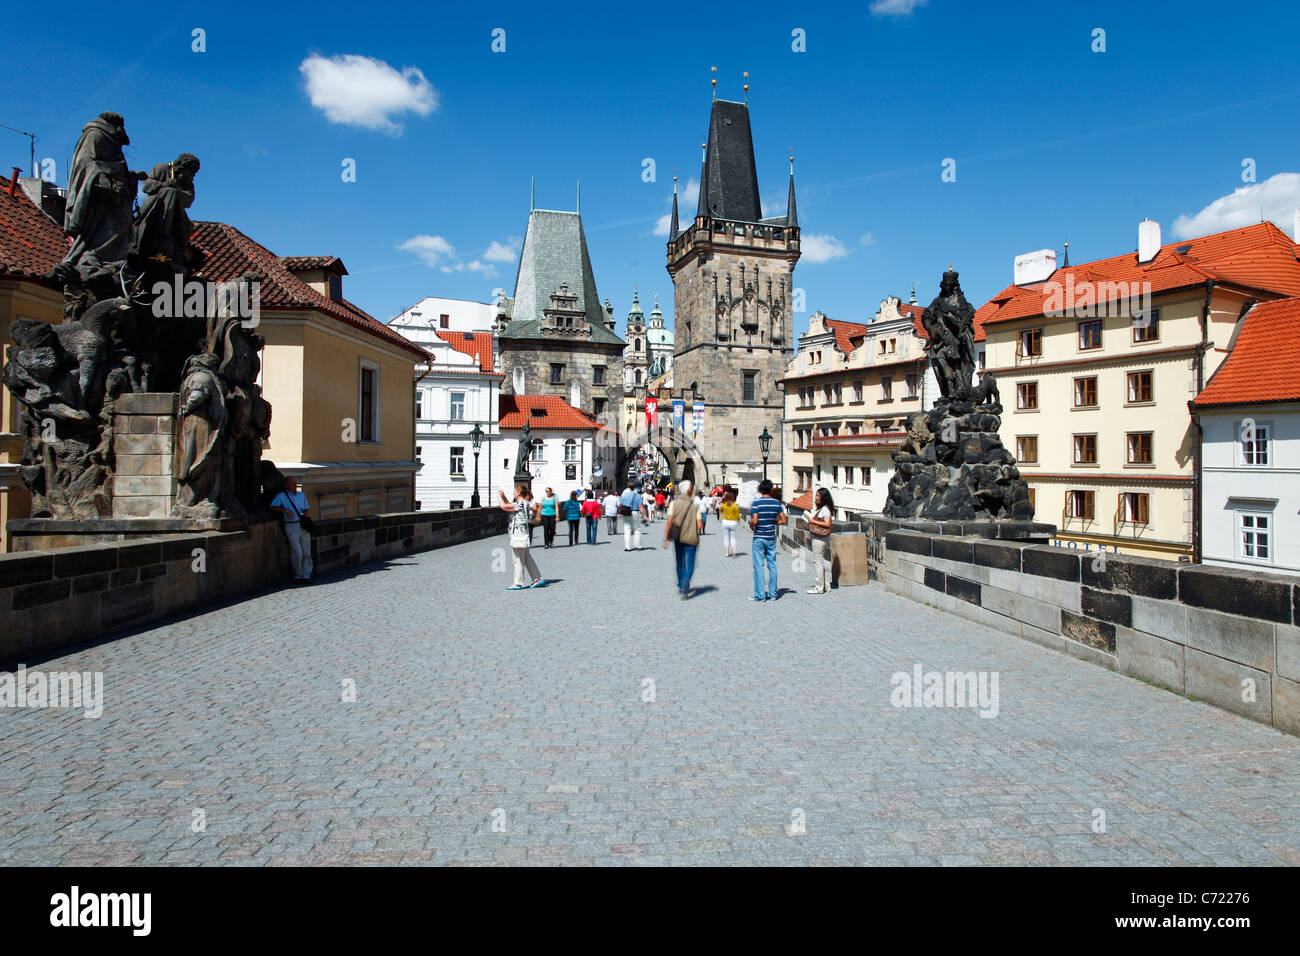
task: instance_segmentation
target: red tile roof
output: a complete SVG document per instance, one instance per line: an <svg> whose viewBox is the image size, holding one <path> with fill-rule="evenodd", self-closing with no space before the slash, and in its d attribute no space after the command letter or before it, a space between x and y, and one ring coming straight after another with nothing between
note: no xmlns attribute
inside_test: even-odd
<svg viewBox="0 0 1300 956"><path fill-rule="evenodd" d="M813 495L813 491L809 490L792 499L788 504L789 507L805 511L811 510L814 502Z"/></svg>
<svg viewBox="0 0 1300 956"><path fill-rule="evenodd" d="M1247 314L1231 345L1229 354L1194 401L1197 406L1261 403L1300 400L1300 298L1293 297L1259 304Z"/></svg>
<svg viewBox="0 0 1300 956"><path fill-rule="evenodd" d="M196 221L191 243L206 256L201 268L195 273L195 277L217 282L234 280L247 273L253 273L259 281L260 309L274 311L311 309L336 319L401 348L427 363L430 357L427 352L346 300L334 301L294 276L282 259L232 226L218 222Z"/></svg>
<svg viewBox="0 0 1300 956"><path fill-rule="evenodd" d="M453 349L474 358L482 372L493 372L493 355L492 332L464 332L444 331L435 329L435 335L449 343Z"/></svg>
<svg viewBox="0 0 1300 956"><path fill-rule="evenodd" d="M502 430L521 429L527 419L532 428L540 430L574 430L595 431L598 426L594 420L557 396L521 395L501 395L499 402L499 426Z"/></svg>
<svg viewBox="0 0 1300 956"><path fill-rule="evenodd" d="M21 187L16 188L13 196L9 195L10 180L0 177L0 275L39 281L63 259L69 249L69 242L63 230L31 201ZM57 282L43 281L46 286L57 287Z"/></svg>
<svg viewBox="0 0 1300 956"><path fill-rule="evenodd" d="M824 318L824 325L833 332L836 347L846 356L858 346L868 330L866 325L846 321Z"/></svg>
<svg viewBox="0 0 1300 956"><path fill-rule="evenodd" d="M280 261L291 271L321 270L329 270L341 275L349 274L341 260L333 256L287 256L280 257Z"/></svg>
<svg viewBox="0 0 1300 956"><path fill-rule="evenodd" d="M1287 296L1300 295L1300 261L1297 257L1298 246L1270 221L1203 237L1164 244L1152 261L1139 265L1136 252L1058 269L1046 282L1020 287L1011 284L976 311L976 324L981 333L984 325L1043 315L1052 295L1072 276L1075 289L1081 289L1084 282L1092 284L1102 301L1116 301L1120 295L1107 295L1106 286L1096 287L1101 283L1124 283L1126 287L1140 288L1147 282L1153 294L1202 285L1207 279Z"/></svg>

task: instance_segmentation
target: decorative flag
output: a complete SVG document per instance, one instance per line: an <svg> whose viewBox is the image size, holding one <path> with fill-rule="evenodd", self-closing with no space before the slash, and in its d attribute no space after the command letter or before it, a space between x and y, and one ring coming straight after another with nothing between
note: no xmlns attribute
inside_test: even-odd
<svg viewBox="0 0 1300 956"><path fill-rule="evenodd" d="M647 397L645 401L645 412L647 429L653 431L657 425L657 399Z"/></svg>
<svg viewBox="0 0 1300 956"><path fill-rule="evenodd" d="M674 399L672 405L672 426L674 430L684 431L685 427L685 401L680 399Z"/></svg>
<svg viewBox="0 0 1300 956"><path fill-rule="evenodd" d="M698 437L703 428L703 424L705 404L698 401L693 403L692 414L693 421L692 424L694 437Z"/></svg>

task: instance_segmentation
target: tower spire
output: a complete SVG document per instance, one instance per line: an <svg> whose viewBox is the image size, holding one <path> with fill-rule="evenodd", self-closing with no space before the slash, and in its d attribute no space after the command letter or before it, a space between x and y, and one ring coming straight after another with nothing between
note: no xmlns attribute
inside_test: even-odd
<svg viewBox="0 0 1300 956"><path fill-rule="evenodd" d="M716 66L710 68L713 75L711 80L713 101L716 101L717 97L717 80L716 76L717 70Z"/></svg>
<svg viewBox="0 0 1300 956"><path fill-rule="evenodd" d="M709 191L707 157L707 143L702 143L702 154L700 184L696 217L708 217L708 195Z"/></svg>
<svg viewBox="0 0 1300 956"><path fill-rule="evenodd" d="M677 179L676 170L674 170L673 183L673 192L672 209L669 236L670 241L676 238L679 231L678 200L677 191Z"/></svg>
<svg viewBox="0 0 1300 956"><path fill-rule="evenodd" d="M797 216L793 168L794 162L794 154L791 150L790 161L790 168L789 187L787 205L787 227L798 227Z"/></svg>
<svg viewBox="0 0 1300 956"><path fill-rule="evenodd" d="M1068 240L1064 242L1064 257L1063 268L1069 267L1069 260L1068 256L1069 244Z"/></svg>

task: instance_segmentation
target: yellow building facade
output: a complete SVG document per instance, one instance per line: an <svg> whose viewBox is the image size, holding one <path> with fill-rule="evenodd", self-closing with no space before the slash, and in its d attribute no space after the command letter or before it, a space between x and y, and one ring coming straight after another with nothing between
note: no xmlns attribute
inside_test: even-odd
<svg viewBox="0 0 1300 956"><path fill-rule="evenodd" d="M1174 560L1191 560L1198 518L1196 492L1199 438L1187 405L1222 361L1236 321L1252 302L1281 295L1300 278L1294 243L1269 223L1166 246L1148 240L1146 251L1055 270L1046 279L1010 287L978 310L977 319L984 333L987 369L996 377L1004 410L1000 435L1029 484L1037 520L1058 525L1057 541L1070 548L1097 549Z"/></svg>

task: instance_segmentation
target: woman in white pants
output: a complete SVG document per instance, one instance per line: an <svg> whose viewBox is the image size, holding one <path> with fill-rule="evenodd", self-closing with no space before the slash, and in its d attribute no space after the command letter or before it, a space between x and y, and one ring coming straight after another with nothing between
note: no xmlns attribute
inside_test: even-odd
<svg viewBox="0 0 1300 956"><path fill-rule="evenodd" d="M513 558L514 580L507 590L518 590L545 586L546 582L541 576L534 560L531 556L529 531L532 519L540 509L540 504L533 503L529 492L524 484L516 484L514 501L508 500L503 491L499 491L501 502L500 509L512 514L509 530ZM525 584L525 572L530 582Z"/></svg>
<svg viewBox="0 0 1300 956"><path fill-rule="evenodd" d="M815 594L825 594L830 590L831 580L831 559L829 547L829 537L832 531L834 508L832 496L826 488L820 488L816 491L813 514L808 518L810 537L810 547L814 568L815 582L806 593Z"/></svg>
<svg viewBox="0 0 1300 956"><path fill-rule="evenodd" d="M723 500L718 509L722 524L724 552L725 556L736 556L736 550L737 532L740 524L741 514L734 491L727 489L724 493Z"/></svg>

